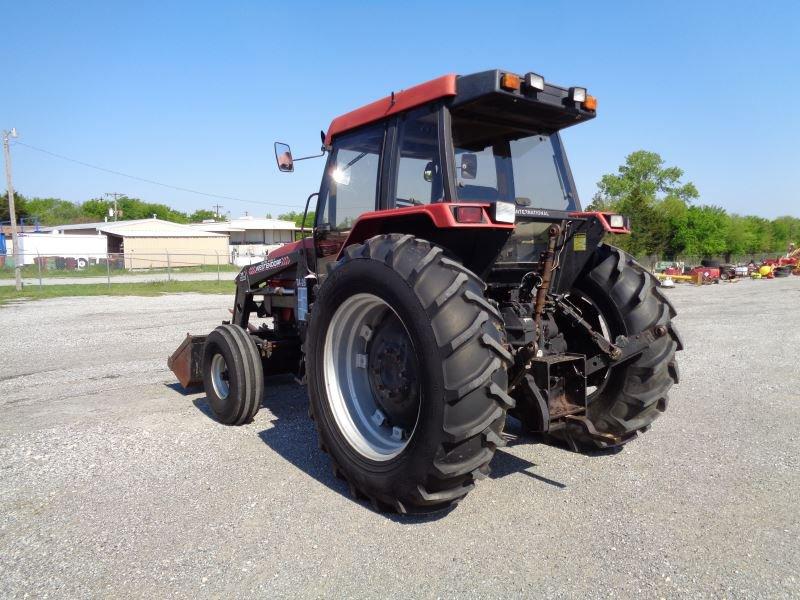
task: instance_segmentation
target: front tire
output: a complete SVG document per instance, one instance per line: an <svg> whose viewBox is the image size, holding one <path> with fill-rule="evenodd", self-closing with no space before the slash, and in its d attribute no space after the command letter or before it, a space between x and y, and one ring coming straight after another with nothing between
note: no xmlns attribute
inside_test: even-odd
<svg viewBox="0 0 800 600"><path fill-rule="evenodd" d="M507 410L514 402L506 393L508 353L498 310L484 299L482 282L475 274L444 256L442 249L408 235L381 235L349 248L320 288L310 318L306 350L309 380L310 413L317 427L321 448L330 454L335 473L347 480L353 495L366 497L380 510L422 513L444 509L463 498L489 471L489 464L499 444Z"/></svg>
<svg viewBox="0 0 800 600"><path fill-rule="evenodd" d="M264 390L263 371L259 353L254 341L241 327L229 324L217 326L208 336L204 345L202 367L204 388L209 406L216 419L223 424L240 425L251 422L259 410Z"/></svg>

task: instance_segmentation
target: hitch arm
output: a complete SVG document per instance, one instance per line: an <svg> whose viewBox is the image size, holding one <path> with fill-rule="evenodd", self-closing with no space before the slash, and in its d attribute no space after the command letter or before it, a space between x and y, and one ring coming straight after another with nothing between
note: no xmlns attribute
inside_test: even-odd
<svg viewBox="0 0 800 600"><path fill-rule="evenodd" d="M666 325L658 325L632 336L618 336L614 348L619 352L613 356L605 354L599 354L587 360L586 365L586 374L587 376L599 370L624 361L643 352L657 339L669 333Z"/></svg>
<svg viewBox="0 0 800 600"><path fill-rule="evenodd" d="M561 297L556 302L556 308L576 324L585 330L591 337L594 342L604 354L613 359L618 360L621 353L621 349L610 342L592 327L590 323L586 320Z"/></svg>
<svg viewBox="0 0 800 600"><path fill-rule="evenodd" d="M657 325L632 336L618 336L613 344L598 332L563 298L557 298L556 303L556 308L589 334L602 353L586 359L586 376L590 375L602 369L626 360L642 352L657 339L667 334L668 330L667 325Z"/></svg>

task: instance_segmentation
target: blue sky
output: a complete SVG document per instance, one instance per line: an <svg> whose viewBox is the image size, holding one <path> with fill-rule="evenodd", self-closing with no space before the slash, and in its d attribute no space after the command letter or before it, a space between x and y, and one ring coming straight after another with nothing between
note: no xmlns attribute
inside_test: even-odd
<svg viewBox="0 0 800 600"><path fill-rule="evenodd" d="M17 127L22 142L89 163L178 186L266 204L218 200L233 216L301 209L308 194L317 189L323 161L300 162L294 174L278 174L271 149L274 140L291 142L296 157L319 150L319 133L335 116L389 93L449 72L466 73L497 67L521 72L536 71L555 84L586 86L599 100L598 119L563 133L581 199L588 204L602 174L614 171L630 152L641 148L658 152L668 163L680 166L701 191L701 202L719 205L732 212L800 216L800 5L795 2L529 2L379 3L338 1L325 3L207 2L0 2L5 39L0 61L4 82L0 102L0 128ZM13 148L15 187L25 195L56 196L77 201L118 191L185 210L210 207L217 200L163 188L86 168L17 145Z"/></svg>

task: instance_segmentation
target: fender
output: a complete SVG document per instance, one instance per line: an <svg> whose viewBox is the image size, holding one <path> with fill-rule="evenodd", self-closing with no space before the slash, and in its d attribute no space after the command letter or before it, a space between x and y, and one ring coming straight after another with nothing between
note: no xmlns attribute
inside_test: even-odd
<svg viewBox="0 0 800 600"><path fill-rule="evenodd" d="M501 232L507 235L514 230L515 224L492 221L491 213L491 203L458 202L439 202L431 204L375 211L362 214L355 223L344 243L338 257L350 245L360 243L378 234L397 232L417 234L415 230L422 231L439 230L456 232L463 236L471 232ZM483 209L482 221L478 223L464 223L456 220L455 209L462 206L473 207L479 206ZM414 223L418 226L409 229L409 223Z"/></svg>
<svg viewBox="0 0 800 600"><path fill-rule="evenodd" d="M610 217L617 214L616 213L593 211L577 211L568 213L570 217L589 219L593 217L599 220L606 233L623 234L631 234L629 217L624 217L624 223L622 227L617 228L610 225Z"/></svg>

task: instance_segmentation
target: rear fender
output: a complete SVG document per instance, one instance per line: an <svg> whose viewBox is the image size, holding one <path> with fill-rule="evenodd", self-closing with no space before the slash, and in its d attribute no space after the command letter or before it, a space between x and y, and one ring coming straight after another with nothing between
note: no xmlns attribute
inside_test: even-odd
<svg viewBox="0 0 800 600"><path fill-rule="evenodd" d="M622 227L612 227L610 223L610 217L616 215L617 213L604 212L598 211L578 211L569 213L570 217L584 218L589 219L596 219L602 226L605 232L617 234L631 234L630 223L628 217L623 217L624 223Z"/></svg>
<svg viewBox="0 0 800 600"><path fill-rule="evenodd" d="M365 213L357 220L345 241L338 258L340 258L347 247L354 244L359 244L376 235L392 233L409 234L442 247L452 256L476 273L482 276L493 263L501 248L514 229L514 224L493 221L490 203L457 203L445 202L438 203ZM482 223L463 223L456 220L454 210L460 206L480 206L483 210Z"/></svg>

